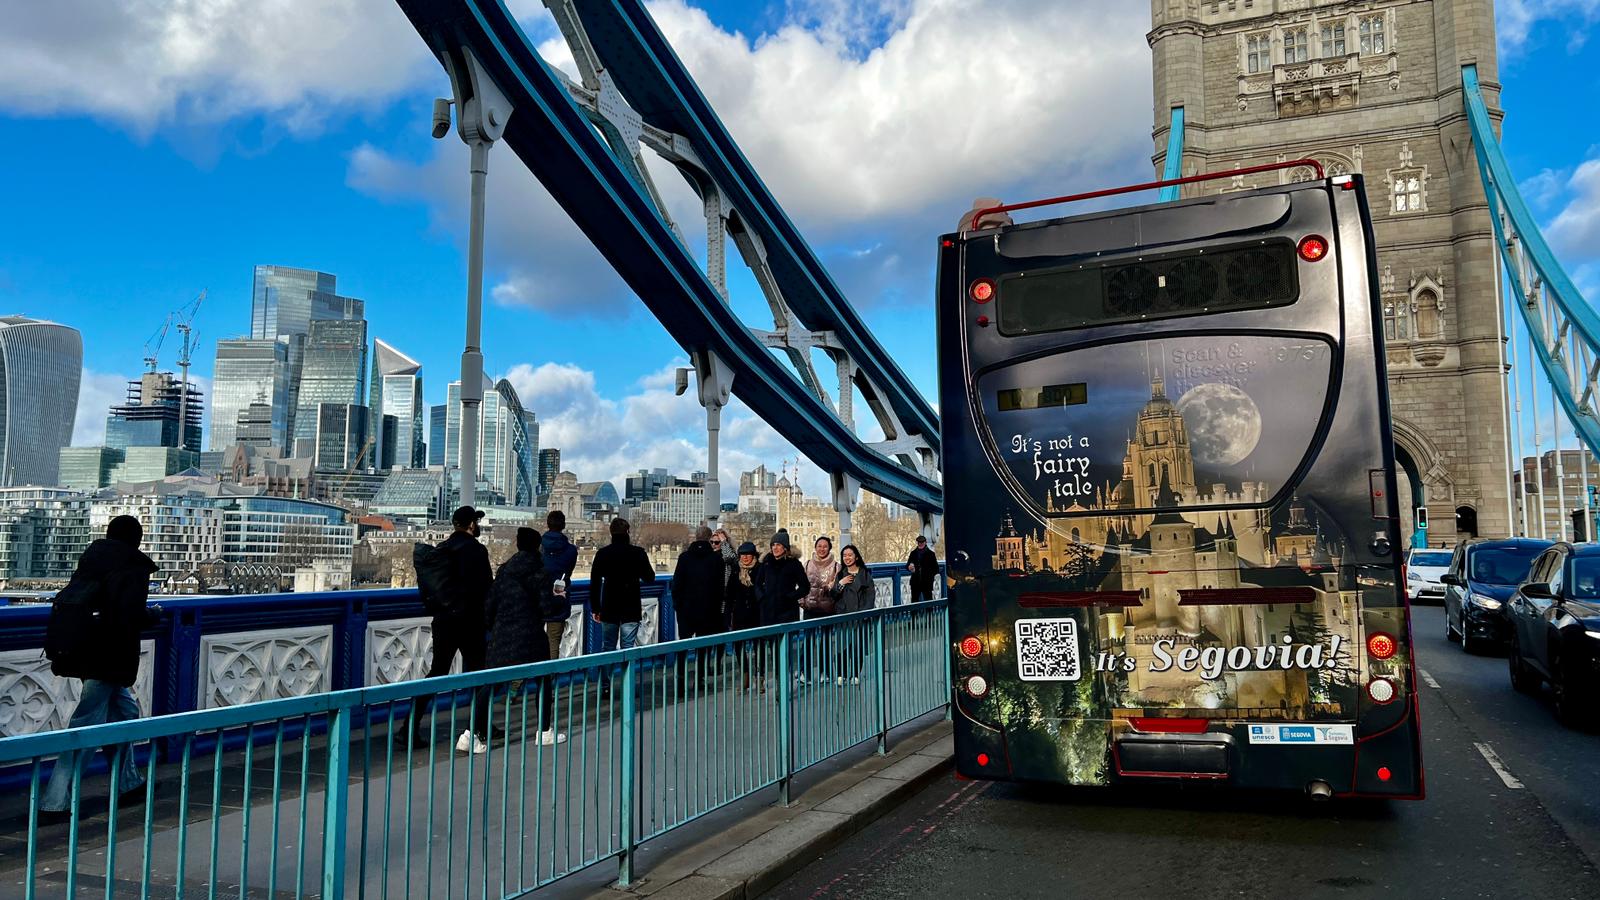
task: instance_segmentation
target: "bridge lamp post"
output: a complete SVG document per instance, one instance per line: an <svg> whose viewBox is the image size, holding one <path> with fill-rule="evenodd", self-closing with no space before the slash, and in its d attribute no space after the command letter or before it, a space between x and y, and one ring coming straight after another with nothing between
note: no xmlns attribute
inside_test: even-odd
<svg viewBox="0 0 1600 900"><path fill-rule="evenodd" d="M478 464L479 429L484 379L481 346L483 259L483 236L485 228L486 181L489 149L501 136L514 108L469 49L462 47L446 54L443 62L451 80L454 100L436 99L434 104L432 136L441 140L449 131L451 105L457 110L456 123L459 136L470 147L470 197L467 298L465 344L461 360L459 473L461 481L460 504L474 506Z"/></svg>
<svg viewBox="0 0 1600 900"><path fill-rule="evenodd" d="M709 348L690 352L698 386L698 398L707 413L707 478L704 486L707 524L715 529L720 519L721 507L720 482L718 472L721 410L729 402L734 372ZM675 393L680 396L688 390L687 369L678 369Z"/></svg>

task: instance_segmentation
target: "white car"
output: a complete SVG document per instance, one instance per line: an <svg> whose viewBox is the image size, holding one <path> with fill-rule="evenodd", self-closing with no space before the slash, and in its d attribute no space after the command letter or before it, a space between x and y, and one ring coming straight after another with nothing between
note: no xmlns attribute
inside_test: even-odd
<svg viewBox="0 0 1600 900"><path fill-rule="evenodd" d="M1414 548L1409 551L1406 563L1406 596L1410 602L1443 604L1444 587L1439 578L1448 570L1453 554L1448 549Z"/></svg>

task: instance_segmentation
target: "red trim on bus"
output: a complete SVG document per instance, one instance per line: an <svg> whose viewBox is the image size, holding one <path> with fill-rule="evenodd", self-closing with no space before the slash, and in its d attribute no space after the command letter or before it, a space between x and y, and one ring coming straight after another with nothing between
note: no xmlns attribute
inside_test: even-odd
<svg viewBox="0 0 1600 900"><path fill-rule="evenodd" d="M1322 164L1314 159L1297 159L1280 162L1139 184L1013 204L1002 204L977 211L972 217L970 230L977 230L977 226L983 217L998 213L1027 209L1173 186L1304 166L1311 167L1320 181L1326 177Z"/></svg>
<svg viewBox="0 0 1600 900"><path fill-rule="evenodd" d="M1026 609L1075 607L1085 607L1099 605L1130 607L1141 605L1141 594L1137 591L1066 591L1064 592L1030 592L1021 594L1018 599L1018 606Z"/></svg>
<svg viewBox="0 0 1600 900"><path fill-rule="evenodd" d="M1133 717L1128 720L1133 730L1142 733L1160 733L1201 734L1207 732L1211 720L1200 718L1160 717Z"/></svg>
<svg viewBox="0 0 1600 900"><path fill-rule="evenodd" d="M1212 605L1271 604L1295 605L1316 602L1316 592L1310 587L1265 587L1259 588L1215 589L1179 589L1180 606Z"/></svg>

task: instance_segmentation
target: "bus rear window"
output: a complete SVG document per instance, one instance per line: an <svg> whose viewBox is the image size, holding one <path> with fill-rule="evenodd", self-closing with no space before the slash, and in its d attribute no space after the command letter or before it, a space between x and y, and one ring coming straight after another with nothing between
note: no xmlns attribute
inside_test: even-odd
<svg viewBox="0 0 1600 900"><path fill-rule="evenodd" d="M1278 240L1240 247L1150 255L1133 260L1089 261L1068 268L1012 274L1001 278L998 294L998 323L1001 334L1016 336L1101 325L1289 305L1298 298L1297 259L1292 241Z"/></svg>

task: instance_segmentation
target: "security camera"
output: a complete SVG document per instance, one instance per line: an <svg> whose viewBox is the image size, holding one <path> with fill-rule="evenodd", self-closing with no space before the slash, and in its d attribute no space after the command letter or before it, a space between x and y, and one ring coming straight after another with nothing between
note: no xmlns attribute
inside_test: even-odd
<svg viewBox="0 0 1600 900"><path fill-rule="evenodd" d="M681 396L687 391L689 384L689 374L690 370L687 368L677 368L675 371L675 396Z"/></svg>
<svg viewBox="0 0 1600 900"><path fill-rule="evenodd" d="M432 136L436 139L442 139L448 134L451 124L451 114L450 109L452 101L445 98L437 98L433 101L432 126Z"/></svg>

